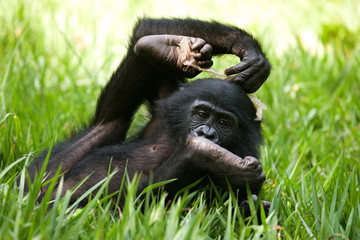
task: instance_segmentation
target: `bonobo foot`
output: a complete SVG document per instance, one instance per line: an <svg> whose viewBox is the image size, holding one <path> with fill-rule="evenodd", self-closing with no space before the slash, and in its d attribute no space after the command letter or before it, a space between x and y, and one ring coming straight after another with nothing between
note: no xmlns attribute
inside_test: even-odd
<svg viewBox="0 0 360 240"><path fill-rule="evenodd" d="M250 216L251 210L250 211L249 201L247 200L245 200L241 202L239 206L241 214L242 213L244 213L245 218L246 217ZM266 216L268 216L271 205L271 203L267 201L261 200L260 201L260 202L263 206L265 213ZM257 210L258 214L258 218L261 222L260 211L260 204L258 209ZM254 203L257 201L257 197L256 195L252 195L252 196Z"/></svg>
<svg viewBox="0 0 360 240"><path fill-rule="evenodd" d="M207 68L211 67L213 63L212 59L212 49L211 45L207 44L203 39L176 35L149 35L143 37L138 40L134 48L134 51L136 55L144 57L165 65L174 69L179 70L183 73L185 77L191 78L196 76L200 71L183 63L186 58L186 54L190 54L196 62L199 67L203 68ZM190 53L185 53L181 46L184 43L189 45L189 49Z"/></svg>

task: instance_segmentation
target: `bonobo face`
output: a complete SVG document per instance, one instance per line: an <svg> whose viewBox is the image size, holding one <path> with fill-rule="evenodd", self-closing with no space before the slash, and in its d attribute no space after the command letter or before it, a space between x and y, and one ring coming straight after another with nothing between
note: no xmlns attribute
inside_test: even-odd
<svg viewBox="0 0 360 240"><path fill-rule="evenodd" d="M167 98L158 102L158 112L156 113L160 118L165 120L171 139L178 141L180 145L189 141L192 137L201 136L208 139L235 154L241 157L250 156L258 157L258 147L261 142L261 129L260 122L254 121L256 117L256 110L249 98L243 90L235 84L218 79L200 79L183 85L180 90L173 93Z"/></svg>
<svg viewBox="0 0 360 240"><path fill-rule="evenodd" d="M207 101L196 100L191 107L190 112L188 117L190 130L189 137L193 137L198 136L204 137L219 145L224 141L232 137L237 125L238 125L236 116L232 113L221 108Z"/></svg>

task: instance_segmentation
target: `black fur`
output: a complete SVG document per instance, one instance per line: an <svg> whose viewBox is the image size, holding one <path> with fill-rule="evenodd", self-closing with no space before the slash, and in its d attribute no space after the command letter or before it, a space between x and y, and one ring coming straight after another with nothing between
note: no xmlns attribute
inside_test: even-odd
<svg viewBox="0 0 360 240"><path fill-rule="evenodd" d="M108 174L110 160L112 160L111 168L120 170L112 179L109 186L109 192L118 192L127 160L127 172L131 178L137 171L142 173L139 192L147 186L150 172L154 174L154 182L177 178L176 182L164 187L172 196L180 189L207 174L216 178L226 176L234 181L233 188L244 187L244 182L248 182L256 193L265 179L260 164L255 158L259 158L259 146L261 142L261 133L260 122L254 120L256 110L246 94L257 90L269 75L270 65L256 40L243 30L215 22L206 22L190 19L142 19L135 26L127 54L102 91L99 98L94 118L88 128L78 135L54 147L47 168L51 178L61 164L65 177L63 191L70 189L85 177L92 173L91 177L74 193L73 200L80 196L88 189ZM216 79L205 79L187 83L185 76L196 76L199 72L193 69L184 70L184 66L176 65L177 55L170 55L174 59L169 62L158 60L149 61L149 56L166 55L169 47L159 51L155 50L145 57L135 53L134 48L139 39L148 35L162 35L160 34L178 35L204 39L210 46L198 60L209 63L212 55L235 54L243 61L225 72L237 75L229 77L227 81ZM136 109L147 100L150 112L154 115L135 140L125 141L125 137ZM222 150L224 148L242 158L249 156L255 157L245 159L246 164L236 174L232 168L228 172L217 172L216 163L214 156L220 151L223 158L235 158ZM192 146L191 136L207 137L193 130L189 121L215 131L220 147L205 141L205 145ZM190 115L197 100L205 101L212 109L210 119L216 118L211 127ZM226 116L225 111L235 116L236 126L217 126L217 117ZM35 176L36 166L33 162L28 168L31 178ZM46 156L46 152L38 158L38 164L41 166ZM198 166L197 163L207 161L210 166ZM208 153L202 146L209 146ZM240 180L238 185L234 179ZM218 184L223 185L222 179Z"/></svg>

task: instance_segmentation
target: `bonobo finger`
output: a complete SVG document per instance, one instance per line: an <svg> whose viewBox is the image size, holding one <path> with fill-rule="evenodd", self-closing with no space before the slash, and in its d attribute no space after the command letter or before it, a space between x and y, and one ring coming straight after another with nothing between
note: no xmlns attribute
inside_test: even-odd
<svg viewBox="0 0 360 240"><path fill-rule="evenodd" d="M188 78L192 78L196 76L200 73L202 72L190 66L184 66L182 72L184 73L184 77Z"/></svg>
<svg viewBox="0 0 360 240"><path fill-rule="evenodd" d="M205 61L199 61L198 64L201 68L209 68L213 65L213 61L212 60L209 60Z"/></svg>
<svg viewBox="0 0 360 240"><path fill-rule="evenodd" d="M212 57L212 49L211 45L207 44L199 51L201 52L192 52L192 56L197 60L210 60Z"/></svg>
<svg viewBox="0 0 360 240"><path fill-rule="evenodd" d="M234 76L232 76L226 79L226 81L233 82L237 84L247 93L252 93L259 89L269 75L270 71L268 72L260 70L256 70L255 68L251 69L248 69Z"/></svg>
<svg viewBox="0 0 360 240"><path fill-rule="evenodd" d="M242 83L240 83L240 85L245 92L250 93L256 92L261 86L267 78L269 74L270 73L262 72L264 71L260 71L255 74L251 76L248 80Z"/></svg>
<svg viewBox="0 0 360 240"><path fill-rule="evenodd" d="M236 65L226 69L224 72L226 75L231 75L238 74L247 69L252 65L250 62L244 61Z"/></svg>
<svg viewBox="0 0 360 240"><path fill-rule="evenodd" d="M239 73L244 71L248 71L247 75L252 75L258 72L260 72L264 73L265 80L267 79L265 78L269 75L271 68L271 66L269 62L264 58L260 59L248 58L244 58L244 61L243 61L235 66L232 67L225 70L226 75L227 74L234 74Z"/></svg>
<svg viewBox="0 0 360 240"><path fill-rule="evenodd" d="M261 186L262 184L266 179L266 177L264 173L262 172L258 175L257 175L250 179L248 181L251 187L255 186L256 187Z"/></svg>
<svg viewBox="0 0 360 240"><path fill-rule="evenodd" d="M213 52L212 46L210 44L206 44L203 48L201 48L200 52L203 60L204 59L211 59L212 55L212 50Z"/></svg>
<svg viewBox="0 0 360 240"><path fill-rule="evenodd" d="M248 93L252 93L259 89L261 85L265 82L270 73L270 68L264 68L266 69L261 68L259 64L255 64L257 65L252 65L250 68L243 70L236 75L227 78L226 80L230 82L233 82L241 86L244 91ZM240 66L236 69L241 69L245 67L246 66Z"/></svg>
<svg viewBox="0 0 360 240"><path fill-rule="evenodd" d="M262 171L262 167L258 159L255 158L250 156L247 156L242 160L246 162L247 166L251 169L256 170L260 172Z"/></svg>
<svg viewBox="0 0 360 240"><path fill-rule="evenodd" d="M200 50L206 43L206 41L200 38L191 38L191 44L192 42L191 49L194 50Z"/></svg>
<svg viewBox="0 0 360 240"><path fill-rule="evenodd" d="M236 65L225 70L225 75L232 75L237 74L234 76L232 76L226 79L227 81L234 82L241 86L247 93L251 93L256 91L265 81L268 77L270 73L271 67L270 63L268 62L266 58L260 55L253 54L253 55L248 54L244 57L242 62Z"/></svg>

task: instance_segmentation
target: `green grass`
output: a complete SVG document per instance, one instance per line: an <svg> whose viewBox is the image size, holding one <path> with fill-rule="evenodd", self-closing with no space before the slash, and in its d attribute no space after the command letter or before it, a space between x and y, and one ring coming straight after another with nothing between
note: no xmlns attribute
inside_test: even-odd
<svg viewBox="0 0 360 240"><path fill-rule="evenodd" d="M95 1L41 1L20 0L16 1L0 1L0 217L0 239L58 239L238 239L253 238L276 239L360 239L360 195L359 190L360 128L360 45L358 13L360 6L357 0L337 1L260 1L252 2L226 1L220 5L215 1L203 2L177 1L176 7L164 0L159 4L142 1L106 1L101 5ZM137 16L146 14L152 16L189 16L215 19L243 26L259 38L273 66L273 70L269 79L256 94L267 106L263 123L265 141L261 159L267 179L261 194L264 199L272 202L271 215L259 226L254 214L245 222L235 205L236 196L218 193L214 187L212 202L205 202L205 192L185 193L168 206L162 194L157 202L147 193L146 201L142 202L135 198L136 180L129 184L129 191L124 209L113 208L117 203L106 195L106 178L99 194L93 197L84 209L69 203L70 192L62 198L57 197L49 208L49 195L38 205L35 200L41 186L41 179L37 178L27 195L21 189L26 178L22 170L25 163L55 142L73 134L88 120L94 109L99 92L125 53L128 36ZM318 51L311 51L302 37L305 30L310 30L318 41ZM237 62L232 57L217 59L216 69L221 70ZM19 187L14 179L20 175L22 180ZM135 125L141 122L141 113Z"/></svg>

